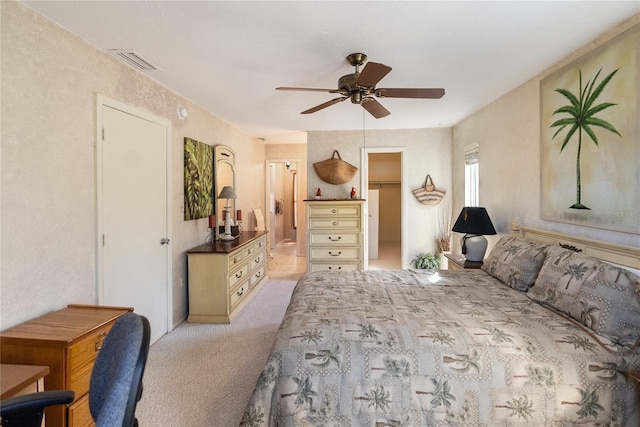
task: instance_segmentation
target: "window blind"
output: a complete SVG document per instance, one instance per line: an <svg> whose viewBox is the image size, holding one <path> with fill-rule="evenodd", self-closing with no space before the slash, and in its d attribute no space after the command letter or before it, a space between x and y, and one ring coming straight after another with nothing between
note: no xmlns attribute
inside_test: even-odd
<svg viewBox="0 0 640 427"><path fill-rule="evenodd" d="M465 147L464 156L465 161L465 165L471 165L479 163L479 145L476 143Z"/></svg>

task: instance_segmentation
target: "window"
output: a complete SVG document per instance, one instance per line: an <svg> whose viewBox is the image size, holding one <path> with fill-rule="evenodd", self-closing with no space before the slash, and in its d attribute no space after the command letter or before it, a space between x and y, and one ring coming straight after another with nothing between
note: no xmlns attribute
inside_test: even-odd
<svg viewBox="0 0 640 427"><path fill-rule="evenodd" d="M479 206L479 146L478 143L465 147L464 162L465 160L465 206Z"/></svg>

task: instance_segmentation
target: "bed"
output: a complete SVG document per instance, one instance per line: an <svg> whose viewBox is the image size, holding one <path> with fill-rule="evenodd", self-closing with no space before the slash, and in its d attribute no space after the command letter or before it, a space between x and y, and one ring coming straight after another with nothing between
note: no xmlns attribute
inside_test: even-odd
<svg viewBox="0 0 640 427"><path fill-rule="evenodd" d="M596 253L589 249L594 241L558 243L558 236L530 233L526 237L511 235L500 238L480 271L378 270L308 273L298 281L269 357L245 411L241 426L493 426L497 425L568 426L597 425L639 427L640 387L640 279L636 274L603 261L613 255L615 260L637 267L638 253L636 248L595 245Z"/></svg>

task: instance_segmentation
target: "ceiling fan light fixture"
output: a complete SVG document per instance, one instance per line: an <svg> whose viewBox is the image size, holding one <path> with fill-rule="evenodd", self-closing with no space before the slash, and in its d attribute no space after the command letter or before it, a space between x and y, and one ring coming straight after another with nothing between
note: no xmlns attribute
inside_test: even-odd
<svg viewBox="0 0 640 427"><path fill-rule="evenodd" d="M339 93L342 97L333 99L304 111L300 114L311 114L349 98L352 103L361 105L373 116L377 119L387 116L391 113L375 99L379 97L396 98L409 98L440 99L444 94L444 89L440 88L376 88L377 83L385 77L393 68L380 63L368 62L360 73L360 67L368 59L364 53L353 53L346 58L350 65L355 66L355 72L340 77L338 81L338 89L301 88L297 87L277 87L276 90L302 91L311 91L333 93Z"/></svg>

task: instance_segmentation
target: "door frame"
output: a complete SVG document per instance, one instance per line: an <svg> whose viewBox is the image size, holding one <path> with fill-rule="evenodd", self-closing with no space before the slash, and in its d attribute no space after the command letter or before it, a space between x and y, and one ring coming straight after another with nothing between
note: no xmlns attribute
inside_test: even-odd
<svg viewBox="0 0 640 427"><path fill-rule="evenodd" d="M360 185L363 199L367 197L365 192L368 188L368 178L369 170L368 155L371 153L400 153L401 157L400 161L401 165L401 264L403 269L409 268L409 263L406 259L405 255L408 247L408 228L407 224L408 218L407 198L405 188L405 184L407 181L407 173L405 165L405 159L406 147L361 147L361 164L364 169L360 175L361 182ZM365 201L364 226L364 243L365 269L368 269L368 246L369 242L368 229L368 205Z"/></svg>
<svg viewBox="0 0 640 427"><path fill-rule="evenodd" d="M100 94L96 94L96 197L96 281L98 304L104 304L104 265L103 261L104 253L102 242L102 236L104 232L103 213L103 159L102 155L103 147L103 107L112 108L156 124L165 128L166 160L166 200L167 224L166 237L171 239L172 218L171 201L171 159L172 155L171 148L171 122L164 118L156 116ZM173 319L172 265L173 259L172 246L169 246L166 265L167 301L167 331L174 330Z"/></svg>
<svg viewBox="0 0 640 427"><path fill-rule="evenodd" d="M264 208L265 216L265 229L275 237L275 235L271 228L270 194L273 184L271 177L270 164L275 163L286 165L286 162L295 163L298 171L299 171L301 166L300 159L296 158L288 158L286 159L269 159L265 160L265 210ZM298 214L297 222L298 226L297 231L297 242L300 241L299 230L300 232L300 205L301 201L300 196L300 187L298 184L298 196L297 194L298 203L297 216ZM274 247L279 242L272 242L276 239L272 239L270 244Z"/></svg>

